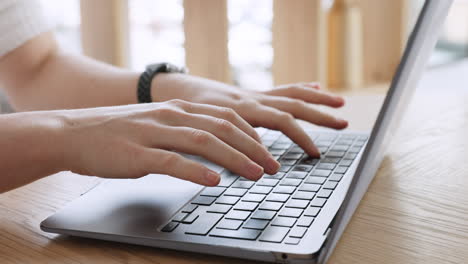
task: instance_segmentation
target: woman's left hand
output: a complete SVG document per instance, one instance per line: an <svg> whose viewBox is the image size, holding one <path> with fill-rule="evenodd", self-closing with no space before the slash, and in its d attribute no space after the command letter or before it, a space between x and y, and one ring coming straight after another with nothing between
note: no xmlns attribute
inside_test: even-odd
<svg viewBox="0 0 468 264"><path fill-rule="evenodd" d="M152 94L154 102L159 102L174 99L180 99L195 103L209 104L232 108L244 119L253 126L267 128L281 131L312 156L317 157L320 153L302 127L294 119L300 119L321 126L337 129L347 128L348 122L317 110L312 105L324 105L335 108L342 107L344 103L344 98L320 91L318 84L314 83L299 83L280 86L265 92L258 92L240 89L236 87L219 82L184 74L158 74L153 81Z"/></svg>

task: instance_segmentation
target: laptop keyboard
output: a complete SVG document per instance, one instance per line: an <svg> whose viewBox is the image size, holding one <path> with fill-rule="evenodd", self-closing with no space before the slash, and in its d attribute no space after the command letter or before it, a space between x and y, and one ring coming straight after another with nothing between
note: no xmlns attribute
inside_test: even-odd
<svg viewBox="0 0 468 264"><path fill-rule="evenodd" d="M257 182L250 181L226 170L221 173L222 177L220 184L216 187L206 187L188 204L177 213L168 224L161 229L162 232L173 232L179 225L190 225L185 234L190 235L219 237L232 239L253 240L272 243L299 244L329 198L352 163L367 141L367 136L348 134L340 134L329 132L309 133L322 154L320 159L311 158L299 147L283 134L277 131L268 130L262 136L262 140L272 154L281 164L280 171L274 175L265 175Z"/></svg>

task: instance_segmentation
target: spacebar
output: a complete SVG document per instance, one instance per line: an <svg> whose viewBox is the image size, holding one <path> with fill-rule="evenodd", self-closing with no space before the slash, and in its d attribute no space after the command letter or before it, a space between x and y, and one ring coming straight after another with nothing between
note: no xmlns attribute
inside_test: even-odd
<svg viewBox="0 0 468 264"><path fill-rule="evenodd" d="M196 220L189 228L189 230L185 232L186 234L199 235L207 235L208 233L216 224L222 217L223 216L222 214L206 213L201 215L196 219Z"/></svg>
<svg viewBox="0 0 468 264"><path fill-rule="evenodd" d="M214 229L210 234L210 236L239 239L252 240L256 240L260 234L262 232L258 230L248 229L232 230Z"/></svg>

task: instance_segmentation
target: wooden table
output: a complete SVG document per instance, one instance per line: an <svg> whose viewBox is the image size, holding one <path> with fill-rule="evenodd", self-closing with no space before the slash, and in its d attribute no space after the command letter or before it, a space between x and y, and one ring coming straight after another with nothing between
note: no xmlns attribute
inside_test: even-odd
<svg viewBox="0 0 468 264"><path fill-rule="evenodd" d="M426 75L397 136L392 140L387 156L334 253L329 263L468 263L468 77L461 73L468 72L468 63L463 63L451 67L431 71ZM13 191L0 195L0 263L250 263L246 261L205 255L86 239L60 236L44 233L39 228L40 221L99 182L100 179L83 177L67 173L60 173ZM355 128L362 129L369 128L377 112L382 95L352 96L347 106L340 114L350 119Z"/></svg>

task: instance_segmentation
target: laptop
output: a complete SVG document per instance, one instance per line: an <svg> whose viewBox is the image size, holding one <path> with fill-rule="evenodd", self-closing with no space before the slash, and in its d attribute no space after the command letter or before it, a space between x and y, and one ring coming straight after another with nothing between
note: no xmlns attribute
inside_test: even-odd
<svg viewBox="0 0 468 264"><path fill-rule="evenodd" d="M286 136L276 131L259 129L263 142L283 166L276 175L266 175L257 182L248 181L214 164L195 156L190 157L221 173L223 178L217 187L205 187L164 175L149 175L140 179L107 180L98 185L41 223L41 229L47 232L179 250L278 263L326 263L372 180L384 156L386 147L394 134L432 51L452 1L446 0L426 0L421 10L376 122L370 134L344 131L340 132L329 130L312 130L308 132L322 153L321 159L310 158Z"/></svg>

